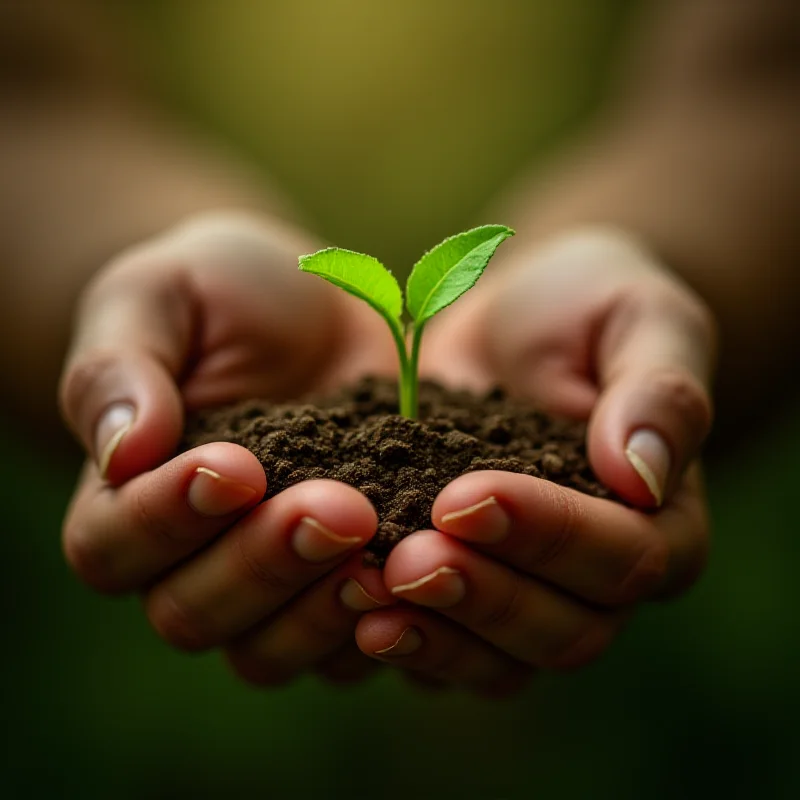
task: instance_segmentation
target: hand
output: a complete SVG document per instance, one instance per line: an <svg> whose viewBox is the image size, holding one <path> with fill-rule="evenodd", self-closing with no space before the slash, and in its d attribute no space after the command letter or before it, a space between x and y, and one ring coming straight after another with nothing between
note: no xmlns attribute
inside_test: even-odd
<svg viewBox="0 0 800 800"><path fill-rule="evenodd" d="M121 256L98 274L85 292L77 314L76 331L60 387L63 414L90 455L64 523L64 546L68 561L83 580L105 593L141 591L147 616L158 633L171 644L188 651L223 646L238 672L249 680L266 683L285 681L304 669L315 668L341 679L355 678L376 666L352 644L357 613L344 606L339 594L360 611L391 602L377 571L364 569L356 553L373 534L378 520L369 501L353 488L329 481L312 481L293 487L258 506L267 484L256 456L232 443L211 443L172 458L184 427L183 411L254 396L283 398L346 381L366 372L393 371L396 358L388 332L372 310L297 269L297 255L315 247L289 230L235 215L209 215L194 220Z"/></svg>
<svg viewBox="0 0 800 800"><path fill-rule="evenodd" d="M588 451L593 468L600 479L635 508L587 496L532 477L500 472L475 472L456 479L441 492L433 508L434 530L416 533L400 543L385 564L385 583L396 596L415 604L366 614L356 629L361 650L440 681L464 684L495 693L516 689L534 668L570 668L595 659L618 634L637 602L682 593L700 573L706 558L708 525L697 454L710 425L709 379L714 355L714 328L702 303L641 248L619 232L587 231L567 235L541 250L517 249L506 269L490 277L431 329L424 347L427 373L449 382L481 389L498 382L554 412L588 420Z"/></svg>

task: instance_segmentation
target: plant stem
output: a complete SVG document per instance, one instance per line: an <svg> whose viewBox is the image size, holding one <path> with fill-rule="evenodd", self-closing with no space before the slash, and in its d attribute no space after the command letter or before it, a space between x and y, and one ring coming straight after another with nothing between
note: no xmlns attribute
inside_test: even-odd
<svg viewBox="0 0 800 800"><path fill-rule="evenodd" d="M401 373L401 415L415 420L418 416L418 365L423 325L416 326L410 322L407 331L411 333L412 341L410 358L406 357L405 369Z"/></svg>
<svg viewBox="0 0 800 800"><path fill-rule="evenodd" d="M415 410L413 402L408 395L410 384L409 377L410 371L410 367L405 338L402 328L398 320L395 324L390 323L390 327L395 343L398 354L400 371L399 390L399 407L400 414L413 419L415 416Z"/></svg>

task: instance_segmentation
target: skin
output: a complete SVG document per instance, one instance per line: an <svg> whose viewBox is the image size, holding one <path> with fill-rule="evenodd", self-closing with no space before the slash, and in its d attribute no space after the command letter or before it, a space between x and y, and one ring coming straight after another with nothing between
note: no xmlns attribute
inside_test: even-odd
<svg viewBox="0 0 800 800"><path fill-rule="evenodd" d="M142 591L145 613L164 640L184 650L224 646L243 674L253 675L247 663L248 640L262 652L270 645L285 653L281 675L319 664L336 672L338 650L346 659L356 615L339 602L316 624L339 631L337 638L305 636L305 648L290 672L287 650L273 641L278 630L299 646L304 620L315 620L314 608L352 577L372 595L387 596L377 572L364 570L358 557L347 559L374 534L378 519L369 502L354 489L328 481L307 482L254 509L267 487L262 469L254 455L233 444L212 443L170 460L183 430L183 411L252 396L286 397L339 384L366 372L392 371L394 348L382 321L322 282L297 270L297 255L309 248L309 241L294 231L239 214L202 216L114 260L87 288L80 306L78 325L60 389L64 416L90 455L65 521L64 544L67 560L85 581L103 593ZM308 516L324 529L311 532L311 561L291 548L297 526ZM122 437L112 423L119 407L134 409L135 417ZM318 580L312 599L302 600L302 591ZM325 530L348 541L332 543ZM111 408L112 425L102 421Z"/></svg>
<svg viewBox="0 0 800 800"><path fill-rule="evenodd" d="M435 500L432 517L434 529L409 536L391 553L385 568L386 586L397 596L434 612L394 608L365 615L355 632L361 648L375 652L410 628L420 633L420 648L398 658L406 667L497 694L519 686L520 667L570 669L595 659L614 639L639 602L678 594L694 582L706 560L709 530L696 454L712 420L708 388L715 339L713 324L701 301L665 273L645 252L617 232L588 230L568 234L534 253L518 252L513 262L441 318L426 344L426 369L431 376L480 389L501 379L513 391L555 412L589 419L589 456L598 475L621 496L642 509L656 506L651 492L623 453L630 433L643 428L661 431L673 456L666 501L655 513L645 513L526 476L495 472L473 473L454 480ZM478 643L492 647L493 667L487 653L478 679L470 671ZM452 624L444 633L441 615Z"/></svg>
<svg viewBox="0 0 800 800"><path fill-rule="evenodd" d="M706 382L714 345L710 318L699 301L628 241L610 232L574 233L538 253L536 269L512 264L431 325L424 370L442 380L479 387L499 379L556 411L591 416L589 438L594 466L607 484L638 506L654 507L654 497L623 454L629 432L645 427L662 431L675 461L669 501L652 515L553 486L537 479L493 471L458 478L442 492L433 509L434 530L415 533L393 551L382 574L362 566L359 551L375 532L378 518L366 498L350 487L328 481L307 481L256 507L266 487L263 471L252 453L229 443L211 443L167 461L183 430L182 410L258 395L281 397L345 382L359 373L393 369L396 357L386 325L368 307L295 268L296 251L307 243L246 217L210 215L184 225L112 262L87 288L62 383L62 412L91 455L65 522L65 554L72 567L90 586L108 593L142 591L144 612L159 635L175 647L190 651L221 647L237 673L254 684L278 684L309 668L350 680L369 670L369 659L398 664L416 674L495 695L519 688L532 668L571 668L595 658L612 640L639 601L676 593L696 577L705 559L707 525L697 468L687 470L711 421ZM111 408L112 421L121 405L135 410L133 421L120 432L102 421ZM517 302L522 295L554 313L549 322ZM346 607L340 592L356 580L357 610ZM580 278L583 294L564 292ZM654 341L664 361L652 358Z"/></svg>
<svg viewBox="0 0 800 800"><path fill-rule="evenodd" d="M634 507L588 498L524 476L478 473L455 480L436 500L431 529L411 535L391 556L383 573L361 568L359 550L375 531L375 511L357 491L333 482L308 482L255 507L265 488L263 473L251 453L219 442L170 459L182 427L182 410L257 394L280 398L341 383L364 372L393 371L396 359L386 326L371 310L296 269L296 256L318 247L230 157L184 135L108 66L107 53L65 78L59 63L16 74L22 90L5 97L0 152L14 205L0 217L3 262L19 267L2 272L2 336L20 346L2 350L2 368L12 377L8 409L46 421L59 371L61 413L88 456L64 525L64 554L79 577L101 592L138 592L151 625L170 644L184 650L220 649L240 676L253 684L273 686L311 669L336 680L360 680L380 664L391 663L427 686L464 686L495 697L514 692L538 669L567 669L589 662L608 646L640 603L681 594L701 572L708 548L708 526L697 455L710 423L716 320L737 356L721 363L726 393L762 403L775 383L763 379L763 357L780 340L783 375L796 363L796 234L791 209L797 208L796 61L762 55L787 51L757 44L792 26L792 5L775 2L742 5L736 12L712 1L675 3L641 40L647 44L628 66L635 76L600 122L545 178L523 186L493 218L512 223L519 233L477 288L430 325L423 348L424 372L448 382L482 386L498 380L549 408L589 419L589 455L598 476ZM633 434L657 432L668 455L653 489L626 455ZM780 168L765 173L758 157L766 140ZM29 309L38 309L51 323L30 336ZM93 50L64 35L64 59ZM35 3L13 13L47 16ZM732 131L721 148L715 131ZM60 289L41 297L42 284Z"/></svg>

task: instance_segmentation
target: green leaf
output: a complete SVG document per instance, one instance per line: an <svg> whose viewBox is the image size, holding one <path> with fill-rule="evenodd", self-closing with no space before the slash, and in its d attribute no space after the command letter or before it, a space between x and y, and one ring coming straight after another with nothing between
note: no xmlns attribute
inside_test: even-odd
<svg viewBox="0 0 800 800"><path fill-rule="evenodd" d="M414 267L406 285L406 307L418 326L423 324L442 309L451 304L475 284L499 245L514 233L513 229L500 225L485 225L446 239L423 256Z"/></svg>
<svg viewBox="0 0 800 800"><path fill-rule="evenodd" d="M401 316L403 303L401 290L393 274L376 259L367 255L339 248L331 247L299 258L299 268L303 271L318 275L366 302L392 323L398 323Z"/></svg>

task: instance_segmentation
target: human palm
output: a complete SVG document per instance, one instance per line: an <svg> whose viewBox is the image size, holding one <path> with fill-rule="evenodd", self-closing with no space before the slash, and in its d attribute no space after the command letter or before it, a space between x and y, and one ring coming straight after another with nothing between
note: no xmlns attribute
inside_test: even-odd
<svg viewBox="0 0 800 800"><path fill-rule="evenodd" d="M408 536L390 555L383 574L387 588L407 605L365 614L355 633L365 653L393 646L382 658L448 683L460 683L493 692L513 690L536 668L570 668L596 658L615 637L640 601L678 594L694 581L706 560L708 524L697 455L711 419L707 388L713 355L713 330L703 305L634 242L615 231L570 232L547 246L518 246L504 266L484 278L476 289L431 325L423 349L423 370L430 377L480 390L497 383L553 412L587 420L589 457L596 474L628 504L598 499L529 476L498 472L475 472L456 479L442 491L434 504L431 529Z"/></svg>
<svg viewBox="0 0 800 800"><path fill-rule="evenodd" d="M296 270L296 256L310 246L292 235L241 218L214 217L193 222L126 255L103 271L86 293L62 386L63 411L91 455L65 522L66 556L79 575L101 591L141 591L148 618L163 638L183 650L223 648L238 673L251 682L272 685L311 668L342 679L357 679L379 662L391 663L428 682L463 685L492 693L513 691L538 667L571 667L594 658L609 644L640 600L679 592L695 578L704 562L708 525L695 457L710 418L706 389L713 345L703 306L626 238L602 233L573 233L549 248L523 249L431 325L423 347L423 373L446 382L480 388L497 382L553 411L589 420L589 453L594 469L632 507L580 495L527 476L484 471L463 476L446 487L435 502L431 529L408 536L392 553L383 572L363 567L360 552L377 528L375 510L356 489L330 481L300 483L259 506L266 487L263 471L252 453L229 443L209 444L172 458L183 428L183 411L255 396L279 399L337 385L367 373L397 374L396 354L385 324L367 306Z"/></svg>
<svg viewBox="0 0 800 800"><path fill-rule="evenodd" d="M292 488L259 506L266 487L264 473L254 455L230 443L213 443L173 457L183 429L185 411L256 396L280 399L330 387L365 372L394 372L396 358L390 337L368 310L297 270L297 256L311 245L291 232L239 217L215 216L192 221L123 255L99 274L86 292L78 313L76 332L62 382L62 410L90 455L64 523L64 546L69 563L92 587L109 592L141 591L147 616L160 635L177 647L193 650L222 646L247 678L269 682L287 679L302 669L324 665L330 672L352 677L372 664L351 643L356 613L337 599L344 586L349 605L375 607L386 594L378 574L364 570L357 552L376 530L375 511L355 489L329 481L314 481Z"/></svg>

